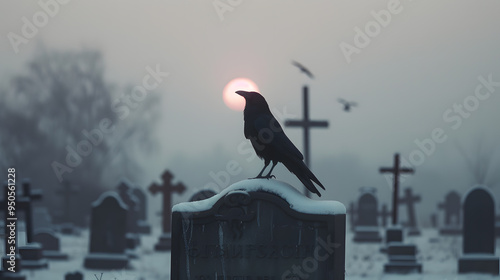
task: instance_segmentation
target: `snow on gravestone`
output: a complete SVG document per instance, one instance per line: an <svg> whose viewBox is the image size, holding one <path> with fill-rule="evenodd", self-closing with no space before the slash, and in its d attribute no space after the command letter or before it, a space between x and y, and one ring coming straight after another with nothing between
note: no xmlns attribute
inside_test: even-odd
<svg viewBox="0 0 500 280"><path fill-rule="evenodd" d="M479 186L469 191L465 196L463 207L463 256L459 258L459 262L458 267L459 273L468 273L473 272L490 273L495 275L499 275L499 258L495 256L495 237L494 230L495 208L494 198L489 189Z"/></svg>
<svg viewBox="0 0 500 280"><path fill-rule="evenodd" d="M172 236L171 279L217 280L222 279L310 279L344 279L345 263L345 226L346 210L343 204L335 201L318 201L307 198L291 186L277 180L253 179L235 183L215 196L201 201L180 203L173 207Z"/></svg>

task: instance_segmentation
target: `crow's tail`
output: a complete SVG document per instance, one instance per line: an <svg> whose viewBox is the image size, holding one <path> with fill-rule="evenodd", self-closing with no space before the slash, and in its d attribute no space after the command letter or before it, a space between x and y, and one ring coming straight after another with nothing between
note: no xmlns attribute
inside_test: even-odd
<svg viewBox="0 0 500 280"><path fill-rule="evenodd" d="M320 198L321 197L320 193L313 183L314 182L318 185L324 190L326 189L324 187L316 177L305 164L302 160L296 159L298 160L296 160L290 164L284 164L289 170L290 172L294 173L297 177L304 185L307 189L313 193L317 194Z"/></svg>

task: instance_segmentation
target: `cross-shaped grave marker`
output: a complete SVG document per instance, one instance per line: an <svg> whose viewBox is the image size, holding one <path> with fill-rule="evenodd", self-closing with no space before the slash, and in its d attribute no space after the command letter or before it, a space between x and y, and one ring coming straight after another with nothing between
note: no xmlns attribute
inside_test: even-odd
<svg viewBox="0 0 500 280"><path fill-rule="evenodd" d="M173 175L167 170L162 175L163 184L161 185L154 183L149 186L149 191L154 195L160 192L163 196L162 209L162 236L160 237L160 241L155 247L156 250L161 251L170 250L170 237L169 235L171 231L171 198L173 193L182 194L186 189L185 185L181 182L178 182L176 185L172 184Z"/></svg>
<svg viewBox="0 0 500 280"><path fill-rule="evenodd" d="M71 187L71 183L67 181L64 181L63 186L63 188L55 191L56 194L61 196L63 199L63 209L64 213L61 215L62 217L63 222L70 222L71 220L71 204L72 196L78 194L78 191L74 189Z"/></svg>
<svg viewBox="0 0 500 280"><path fill-rule="evenodd" d="M393 186L392 209L392 225L397 225L398 221L398 211L399 189L399 183L400 175L406 173L413 174L415 169L409 168L405 168L400 166L400 160L399 155L397 152L394 156L394 163L393 167L383 167L379 169L380 173L389 173L393 174Z"/></svg>
<svg viewBox="0 0 500 280"><path fill-rule="evenodd" d="M285 120L285 127L298 127L303 128L303 134L304 138L303 143L304 147L303 152L304 150L304 160L306 165L310 168L310 155L309 130L312 128L328 128L328 121L312 120L309 117L308 87L304 85L303 90L303 118L300 120ZM310 197L310 193L305 187L305 193L307 197Z"/></svg>
<svg viewBox="0 0 500 280"><path fill-rule="evenodd" d="M405 192L404 197L403 197L399 199L399 203L408 205L407 206L408 216L408 222L407 226L409 227L409 235L420 235L420 232L417 227L416 217L415 210L415 203L421 201L421 197L417 195L413 195L412 189L410 188L406 188L404 194Z"/></svg>

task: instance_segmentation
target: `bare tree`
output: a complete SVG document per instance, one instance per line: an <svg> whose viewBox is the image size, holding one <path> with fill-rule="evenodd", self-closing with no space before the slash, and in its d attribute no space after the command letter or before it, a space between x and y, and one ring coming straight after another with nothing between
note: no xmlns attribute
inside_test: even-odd
<svg viewBox="0 0 500 280"><path fill-rule="evenodd" d="M158 147L151 135L159 113L157 94L152 93L122 121L112 107L118 98L118 93L128 88L114 85L105 79L105 69L101 53L95 50L67 51L51 51L41 50L28 62L26 74L14 76L8 85L0 89L0 168L16 167L19 176L30 177L35 186L45 190L44 203L59 208L61 198L54 195L54 190L61 186L61 180L67 180L79 186L81 191L75 206L87 212L90 203L104 189L112 188L118 183L119 177L125 176L132 180L138 180L141 173L136 158L154 150ZM101 132L102 138L95 136L99 141L92 142L90 154L81 157L80 163L76 166L69 166L67 161L69 150L76 151L82 141L91 142L85 134L99 128L103 120L107 120L108 127L114 127L112 132ZM61 168L59 176L54 169L54 163Z"/></svg>

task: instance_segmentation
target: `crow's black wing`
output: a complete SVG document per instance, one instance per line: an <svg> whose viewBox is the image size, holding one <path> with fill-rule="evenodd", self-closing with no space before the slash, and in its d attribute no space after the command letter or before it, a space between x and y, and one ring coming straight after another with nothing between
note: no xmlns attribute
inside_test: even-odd
<svg viewBox="0 0 500 280"><path fill-rule="evenodd" d="M300 152L286 135L277 120L270 114L264 114L255 119L254 126L261 139L258 140L269 148L274 149L277 153L289 156L298 159L303 160L304 158L301 152Z"/></svg>

